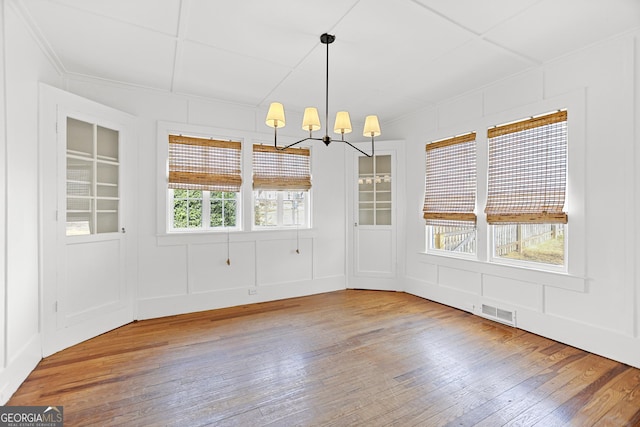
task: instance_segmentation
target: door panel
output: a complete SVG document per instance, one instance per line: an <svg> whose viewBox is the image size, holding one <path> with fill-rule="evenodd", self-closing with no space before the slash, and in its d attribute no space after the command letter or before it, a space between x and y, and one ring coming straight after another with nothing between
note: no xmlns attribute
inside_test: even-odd
<svg viewBox="0 0 640 427"><path fill-rule="evenodd" d="M394 266L391 248L393 248L393 234L391 229L372 229L359 226L358 233L358 264L357 271L359 275L372 275L378 277L382 275L386 276L394 274Z"/></svg>
<svg viewBox="0 0 640 427"><path fill-rule="evenodd" d="M72 244L66 244L67 271L66 279L61 285L61 293L64 293L58 312L61 317L63 327L74 326L86 321L122 307L126 305L124 301L122 269L123 259L120 239L96 242Z"/></svg>

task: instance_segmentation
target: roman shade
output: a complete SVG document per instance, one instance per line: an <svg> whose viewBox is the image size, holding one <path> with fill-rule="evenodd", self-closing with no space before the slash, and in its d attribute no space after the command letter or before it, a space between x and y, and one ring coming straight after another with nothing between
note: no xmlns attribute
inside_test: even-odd
<svg viewBox="0 0 640 427"><path fill-rule="evenodd" d="M475 225L476 219L475 209L476 199L476 134L474 132L426 144L426 153L425 196L423 212L427 225L443 225L443 223L452 221L463 222L459 225Z"/></svg>
<svg viewBox="0 0 640 427"><path fill-rule="evenodd" d="M564 210L567 174L567 111L560 111L488 129L489 158L488 163L488 197L485 211L488 224L511 223L567 223L567 215Z"/></svg>
<svg viewBox="0 0 640 427"><path fill-rule="evenodd" d="M239 192L242 183L241 170L241 143L236 141L228 141L173 135L169 135L169 182L168 187L172 189L183 189L234 192Z"/></svg>
<svg viewBox="0 0 640 427"><path fill-rule="evenodd" d="M310 150L307 148L289 148L282 150L277 149L273 146L269 145L253 145L253 186L254 190L272 190L277 191L282 190L305 191L311 189L310 158Z"/></svg>

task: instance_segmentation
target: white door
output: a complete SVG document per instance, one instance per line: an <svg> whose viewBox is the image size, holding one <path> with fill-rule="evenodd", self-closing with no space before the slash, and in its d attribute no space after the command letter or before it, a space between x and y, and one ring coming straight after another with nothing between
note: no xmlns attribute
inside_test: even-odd
<svg viewBox="0 0 640 427"><path fill-rule="evenodd" d="M42 225L43 354L47 355L132 321L133 317L133 297L131 281L127 280L126 269L127 242L125 189L128 185L128 177L125 173L131 142L131 116L82 98L42 85L41 108L41 176Z"/></svg>
<svg viewBox="0 0 640 427"><path fill-rule="evenodd" d="M353 171L351 180L354 184L353 188L352 239L353 245L349 284L349 288L388 290L400 290L398 279L397 245L398 213L398 188L397 155L396 150L386 150L378 149L373 157L354 154Z"/></svg>

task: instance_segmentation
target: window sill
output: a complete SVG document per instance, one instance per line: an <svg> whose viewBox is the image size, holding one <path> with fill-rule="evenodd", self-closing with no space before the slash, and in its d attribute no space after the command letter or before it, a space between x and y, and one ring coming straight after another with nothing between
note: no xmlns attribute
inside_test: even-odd
<svg viewBox="0 0 640 427"><path fill-rule="evenodd" d="M444 256L431 254L423 252L419 252L421 262L423 263L475 272L485 275L496 276L516 280L536 283L545 286L549 286L579 292L586 292L586 278L567 273L540 270L524 267L493 263L450 256Z"/></svg>
<svg viewBox="0 0 640 427"><path fill-rule="evenodd" d="M170 246L191 244L224 243L228 240L232 242L266 241L271 240L289 240L299 238L314 238L318 235L317 230L311 229L290 230L288 229L280 229L276 230L228 231L228 233L224 231L194 232L177 232L160 234L156 235L157 246Z"/></svg>

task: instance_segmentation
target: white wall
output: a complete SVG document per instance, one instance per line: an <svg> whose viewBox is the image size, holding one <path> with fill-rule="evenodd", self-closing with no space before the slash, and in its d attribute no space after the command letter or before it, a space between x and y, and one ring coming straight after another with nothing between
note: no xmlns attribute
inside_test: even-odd
<svg viewBox="0 0 640 427"><path fill-rule="evenodd" d="M0 335L0 403L4 403L41 359L38 274L38 138L38 81L60 85L61 78L43 53L12 4L1 1L3 35L2 42L3 57L0 64L4 78L0 126L2 177L0 181L0 204L3 228L0 233L2 244L0 269L3 279L0 301L2 308L0 326L4 326Z"/></svg>
<svg viewBox="0 0 640 427"><path fill-rule="evenodd" d="M485 87L421 112L387 127L387 134L407 140L407 248L405 289L409 292L476 313L483 301L516 311L518 327L609 357L640 367L639 307L640 299L638 234L639 194L639 140L640 112L638 108L639 42L637 33L612 39L527 72ZM425 254L424 224L421 213L424 190L424 147L427 142L474 130L478 131L479 165L486 164L486 127L549 111L557 107L568 107L570 156L569 175L569 275L541 274L520 269L498 267L488 264L486 232L487 228L483 213L487 177L480 177L478 201L479 263Z"/></svg>
<svg viewBox="0 0 640 427"><path fill-rule="evenodd" d="M245 232L230 233L231 266L227 266L227 233L166 235L164 230L166 177L160 167L167 160L157 152L166 151L166 129L243 140L244 171L243 184L246 195L244 202L245 219L250 219L251 163L251 145L255 142L272 142L272 137L263 121L263 113L243 106L213 102L83 79L71 79L67 82L69 91L132 114L139 118L138 135L138 187L134 190L137 197L139 248L138 255L138 319L297 296L345 288L345 220L344 173L334 165L344 163L344 150L339 146L325 147L322 143L312 146L313 204L313 229L300 231L300 254L295 253L297 236L295 231L250 231L250 221L245 220ZM249 296L249 288L255 288L258 293ZM299 118L289 117L293 124Z"/></svg>
<svg viewBox="0 0 640 427"><path fill-rule="evenodd" d="M6 137L6 98L4 89L6 84L5 77L5 24L0 27L0 142L0 224L2 224L0 231L0 330L0 379L7 377L6 368L6 347L7 345L5 331L7 307L5 298L7 289L6 272L6 223L6 172L7 168L6 155L7 142ZM5 395L14 390L9 390L7 386L0 386L0 404L3 404L7 398ZM0 22L5 22L5 6L4 1L0 1Z"/></svg>

